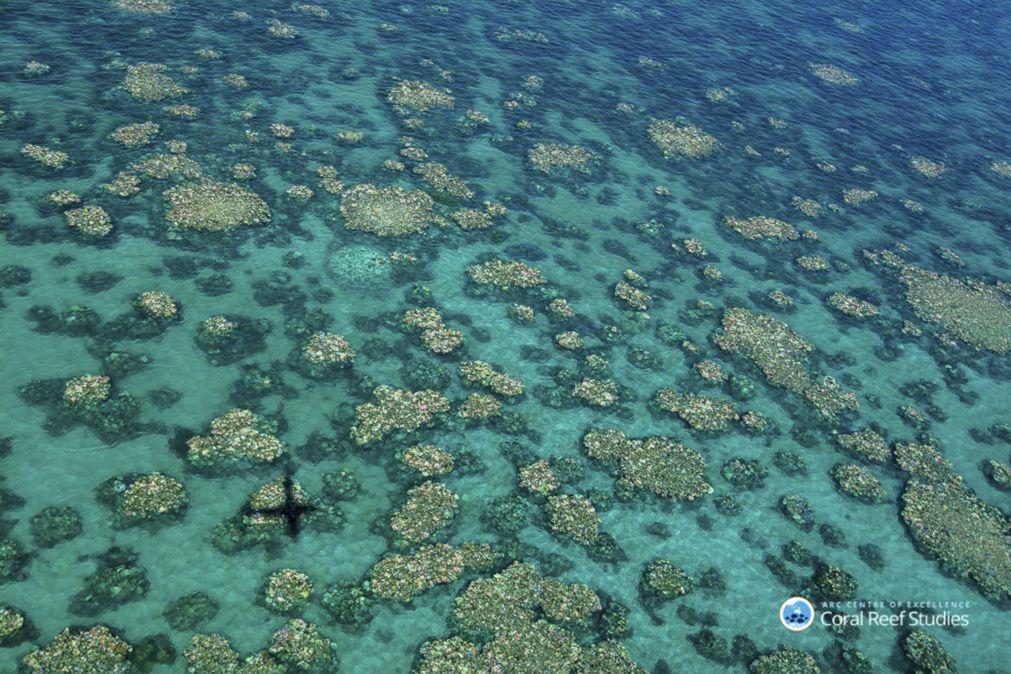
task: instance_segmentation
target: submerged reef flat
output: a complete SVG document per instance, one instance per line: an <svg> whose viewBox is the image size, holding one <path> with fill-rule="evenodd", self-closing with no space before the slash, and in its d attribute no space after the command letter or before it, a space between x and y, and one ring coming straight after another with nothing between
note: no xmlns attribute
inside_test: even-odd
<svg viewBox="0 0 1011 674"><path fill-rule="evenodd" d="M206 180L201 182L181 185L165 191L165 197L169 205L165 218L169 223L178 227L214 232L227 230L238 226L260 224L270 220L270 208L261 198L236 184Z"/></svg>
<svg viewBox="0 0 1011 674"><path fill-rule="evenodd" d="M0 9L0 406L0 672L43 674L558 674L1006 672L1011 661L1011 227L1011 89L1005 85L1011 17L1005 4L720 2L394 2L167 0L7 0ZM804 607L793 596L812 602L816 620L803 631Z"/></svg>

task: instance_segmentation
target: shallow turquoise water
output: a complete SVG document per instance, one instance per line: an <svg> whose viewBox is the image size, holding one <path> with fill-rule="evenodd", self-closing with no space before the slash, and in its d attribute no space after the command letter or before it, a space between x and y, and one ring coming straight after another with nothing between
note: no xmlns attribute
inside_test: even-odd
<svg viewBox="0 0 1011 674"><path fill-rule="evenodd" d="M423 642L456 633L452 602L476 577L493 575L515 556L568 583L581 583L629 609L630 632L621 639L636 662L652 671L743 671L752 659L707 660L688 638L705 626L685 609L715 613L714 633L729 641L744 633L762 654L783 644L814 654L822 671L849 671L830 655L834 637L820 625L794 635L775 616L783 599L807 591L811 568L789 565L801 582L782 584L763 561L793 539L853 576L865 601L967 601L971 623L964 631L928 629L966 672L1007 670L1008 597L989 600L916 547L900 517L900 495L910 475L894 463L870 467L888 494L881 503L866 505L838 493L828 471L846 458L832 438L874 424L890 443L934 438L968 489L1006 514L1009 496L982 469L986 459L1008 465L1009 442L991 427L1009 421L1007 352L946 339L940 326L912 308L893 272L867 264L862 252L902 245L907 262L955 278L1006 284L1011 178L990 167L1009 160L1008 10L983 7L954 12L939 4L798 9L791 3L330 3L325 19L284 3L180 3L166 15L131 14L106 3L11 3L0 8L1 207L5 215L0 264L30 269L29 282L4 269L0 400L12 451L0 460L12 499L3 515L6 534L32 556L0 589L0 601L25 611L38 633L0 651L3 672L71 625L107 624L130 643L165 633L179 654L152 671L186 671L182 653L195 633L222 634L243 657L265 648L286 620L257 601L266 574L286 566L308 573L317 591L301 614L334 642L347 672L410 672ZM339 623L319 604L325 588L336 581L360 582L381 557L397 550L383 529L410 485L391 470L397 450L420 442L477 455L485 469L439 479L460 497L456 517L434 540L490 542L506 555L497 567L427 590L408 604L378 600L371 620L356 629ZM167 152L170 140L182 140L207 177L231 182L234 163L252 164L257 176L241 183L270 204L271 223L223 234L179 231L166 222L163 192L183 179L142 180L140 193L123 200L99 187L142 157ZM813 347L810 365L857 395L860 410L826 422L798 396L769 385L747 359L721 351L712 340L727 309L742 306L784 321ZM335 533L313 530L226 556L211 544L212 531L286 467L309 494L320 494L323 473L349 468L363 485L360 495L341 503L348 524ZM645 496L613 501L614 479L579 448L590 427L617 427L633 438L672 436L703 454L714 493L688 506ZM46 405L28 405L18 389L32 381L102 373L109 350L143 354L151 363L112 382L140 402L138 432L107 443L79 423L58 436L46 431ZM388 239L345 227L340 198L320 185L320 165L333 165L345 189L363 183L430 191L440 216L493 199L509 209L486 230L465 231L453 224ZM540 501L519 488L503 442L518 442L535 458L577 457L585 471L560 491L590 495L622 558L608 564L550 529ZM292 452L288 462L211 477L193 471L173 448L173 438L206 432L211 421L237 405L284 421L277 435ZM419 389L407 371L420 362L445 368L441 388L455 410L416 432L360 449L348 440L355 411L379 384ZM107 478L155 470L182 480L190 500L184 516L164 526L117 529L94 491ZM74 336L38 329L28 310L88 305L107 325L150 289L171 294L183 313L155 337ZM524 396L503 402L503 411L523 417L526 432L461 421L455 411L470 391L455 373L463 359L484 359L525 384ZM704 393L768 417L766 433L699 433L648 404L663 387ZM150 581L144 597L86 616L71 613L71 600L111 546L131 549ZM288 358L305 341L292 324L319 309L359 354L337 381L315 381L300 374ZM217 313L269 320L264 347L235 363L214 367L193 340L202 321ZM725 594L702 589L648 611L638 596L643 567L663 557L698 579L713 566L723 575ZM468 282L467 267L490 258L521 260L542 270L548 293L487 293ZM431 354L399 321L425 285L449 327L462 331L464 346L452 355ZM648 136L651 118L695 124L722 144L711 157L666 159ZM114 233L92 240L71 231L46 195L63 188L109 211ZM335 251L361 245L418 258L398 273L356 283ZM135 99L121 87L127 65L157 63L190 93L157 103ZM83 534L52 548L39 548L29 531L32 516L51 504L71 505L83 520ZM881 671L913 668L901 649L906 630L865 627L850 640ZM727 215L776 217L817 233L818 241L746 241L723 223ZM386 99L399 80L422 81L453 92L455 106L402 115ZM410 171L418 162L397 153L406 145L421 147L475 192L471 199L449 199ZM221 604L216 616L193 630L171 630L161 614L168 602L199 589ZM572 383L588 375L587 354L605 358L620 400L601 409L571 397ZM844 531L846 547L833 547L780 515L779 498L802 493L817 518ZM597 155L584 170L538 171L527 156L537 143L575 144ZM529 518L512 542L482 517L495 499L515 492L528 504ZM761 489L738 490L719 474L724 462L738 456L759 460L770 472ZM645 318L611 294L626 268L644 276L653 302ZM702 381L691 365L705 357L754 385L753 399ZM286 388L236 398L233 386L250 363L274 371ZM826 304L833 292L856 294L881 310L871 322L845 319ZM161 125L150 145L127 149L108 138L116 127L149 120ZM339 455L312 462L296 450L316 431L341 441ZM28 142L68 153L67 167L47 170L21 155ZM855 86L831 85L812 74L810 63L833 64L859 78ZM1009 334L1007 284L982 320ZM807 476L790 476L772 464L778 449L803 455ZM109 289L90 293L78 279L99 270L122 277ZM581 354L558 349L553 336L571 328L586 340ZM897 412L905 404L935 412L929 424L916 429ZM878 545L887 563L877 572L860 559L858 545ZM805 273L792 260L801 255L823 255L832 269ZM709 252L702 261L671 249L684 238L698 239ZM198 283L217 272L231 279L232 291L216 296ZM737 517L718 513L713 497L732 493L744 508ZM513 301L531 304L538 316L528 325L508 317ZM553 318L546 306L554 296L569 300L576 318ZM910 164L918 156L944 165L939 178L926 177ZM178 102L199 107L195 120L177 119L162 108ZM585 647L603 635L598 621L573 629ZM288 151L275 147L274 122L294 129ZM148 395L167 386L182 396L163 409ZM779 309L764 298L777 288L794 298L793 308ZM304 204L284 194L291 185L309 185L315 195ZM844 189L875 190L866 204L846 203ZM272 18L295 28L293 40L269 35ZM913 399L909 382L933 383L929 401ZM821 204L814 218L794 208L794 196ZM695 347L661 337L663 325L678 329ZM652 352L655 368L635 366L635 348ZM487 115L487 124L463 124L468 108ZM222 81L229 72L248 79L244 90ZM343 130L361 131L359 143L338 142ZM946 261L938 247L955 250L965 266ZM33 59L50 67L40 75L24 72ZM706 281L706 264L722 272L722 282ZM904 320L927 334L902 335ZM271 278L284 291L267 298Z"/></svg>

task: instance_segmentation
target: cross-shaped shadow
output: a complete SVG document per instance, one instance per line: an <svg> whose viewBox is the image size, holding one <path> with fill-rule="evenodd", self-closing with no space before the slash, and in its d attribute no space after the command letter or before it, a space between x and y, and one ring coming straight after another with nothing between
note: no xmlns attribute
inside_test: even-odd
<svg viewBox="0 0 1011 674"><path fill-rule="evenodd" d="M287 469L283 479L284 495L284 501L280 506L272 508L255 509L246 505L247 515L257 515L265 517L280 517L285 520L286 532L292 539L296 539L303 525L302 518L307 514L315 510L315 506L305 501L304 495L300 497L297 491L296 483L292 477L291 470Z"/></svg>

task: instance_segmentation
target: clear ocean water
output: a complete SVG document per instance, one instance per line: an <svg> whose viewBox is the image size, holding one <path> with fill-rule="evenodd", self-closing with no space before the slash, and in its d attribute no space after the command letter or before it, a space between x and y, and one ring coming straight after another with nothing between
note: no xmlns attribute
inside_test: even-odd
<svg viewBox="0 0 1011 674"><path fill-rule="evenodd" d="M0 671L300 672L644 671L1003 672L1011 661L1011 269L1011 9L1002 3L582 2L291 2L9 0L0 4L0 438ZM540 576L589 587L600 601L577 620L561 620L532 599L502 596L502 605L533 603L496 630L468 629L459 610L473 582L496 578L515 561L531 564ZM618 428L630 439L671 438L704 458L707 489L691 502L628 486L635 467L588 456L585 433ZM233 408L248 409L285 452L275 460L199 465L190 448ZM834 631L819 618L834 600L837 612L859 615L858 601L968 616L965 626L865 625ZM410 558L438 544L486 543L498 554L430 584ZM764 323L736 350L722 343L736 307L783 322L806 346L797 360ZM194 635L221 635L242 659L267 650L272 669L196 662ZM307 601L282 611L268 596L269 576L285 568L305 574L313 588ZM588 500L600 521L591 542L564 527L559 494ZM96 659L86 638L76 656L59 641L100 624L131 653ZM341 335L355 352L354 362L322 367L305 350L316 333ZM373 567L392 557L420 587L409 602L385 596ZM316 659L286 653L277 632L300 618L318 627ZM522 395L502 395L460 373L468 361L483 361L524 385ZM421 443L454 455L452 472L426 475L406 465L403 450ZM919 530L908 497L913 483L956 494ZM432 392L432 401L366 417L380 387ZM779 621L779 605L796 594L810 599L818 615L812 628L793 633ZM539 285L507 288L513 275L483 283L479 265L495 260L522 263ZM690 592L665 596L647 573L661 559L686 572ZM853 398L836 414L822 414L810 386L826 375ZM836 464L857 467L881 486L869 503L847 493ZM869 428L884 440L880 461L846 452L839 438ZM199 590L218 608L190 621L170 619L172 602ZM456 635L469 642L469 657L436 664L425 644ZM430 480L456 496L453 508L431 506L407 492ZM157 472L185 489L185 504L133 484ZM614 640L628 652L624 666L596 664L585 653ZM437 523L415 538L394 529L430 506ZM519 477L535 464L555 480L540 494ZM437 309L440 327L411 328L406 311ZM361 614L341 614L339 583L361 594ZM259 510L249 496L272 481L282 495ZM89 374L99 390L82 403L67 388ZM681 416L656 399L667 388L685 395ZM354 429L390 423L390 432L358 444ZM660 482L684 468L648 454ZM93 205L102 208L112 229L80 223ZM336 494L338 471L353 473L360 490ZM491 414L477 419L464 403L477 392ZM944 476L906 458L912 442ZM792 520L782 497L800 496L807 511ZM571 658L545 655L566 639L578 644ZM233 332L211 336L213 316L225 316ZM503 656L511 633L529 652ZM920 631L936 640L918 663ZM252 534L256 515L279 518ZM733 420L715 424L722 401Z"/></svg>

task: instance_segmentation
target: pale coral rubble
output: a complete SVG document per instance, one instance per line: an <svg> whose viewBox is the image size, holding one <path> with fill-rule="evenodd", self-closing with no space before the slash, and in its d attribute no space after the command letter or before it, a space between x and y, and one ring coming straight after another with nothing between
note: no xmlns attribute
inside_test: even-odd
<svg viewBox="0 0 1011 674"><path fill-rule="evenodd" d="M200 231L217 232L229 230L237 227L263 224L270 221L270 208L262 198L236 184L210 180L183 184L169 189L164 194L169 206L164 218L173 226Z"/></svg>
<svg viewBox="0 0 1011 674"><path fill-rule="evenodd" d="M693 159L706 157L718 151L722 146L717 139L691 124L680 124L672 121L659 119L652 119L649 124L648 133L650 139L661 151L665 157L683 157Z"/></svg>
<svg viewBox="0 0 1011 674"><path fill-rule="evenodd" d="M769 383L801 395L825 417L833 418L839 413L856 410L858 406L855 394L841 390L835 380L829 377L820 377L811 372L807 364L807 355L814 348L793 332L788 325L777 319L742 308L732 308L724 315L721 332L715 334L712 339L723 351L742 354L750 360L762 371Z"/></svg>
<svg viewBox="0 0 1011 674"><path fill-rule="evenodd" d="M379 187L364 183L350 188L342 194L340 210L348 229L364 231L383 237L403 236L422 232L435 221L434 204L430 196L420 191L409 191L397 186Z"/></svg>

